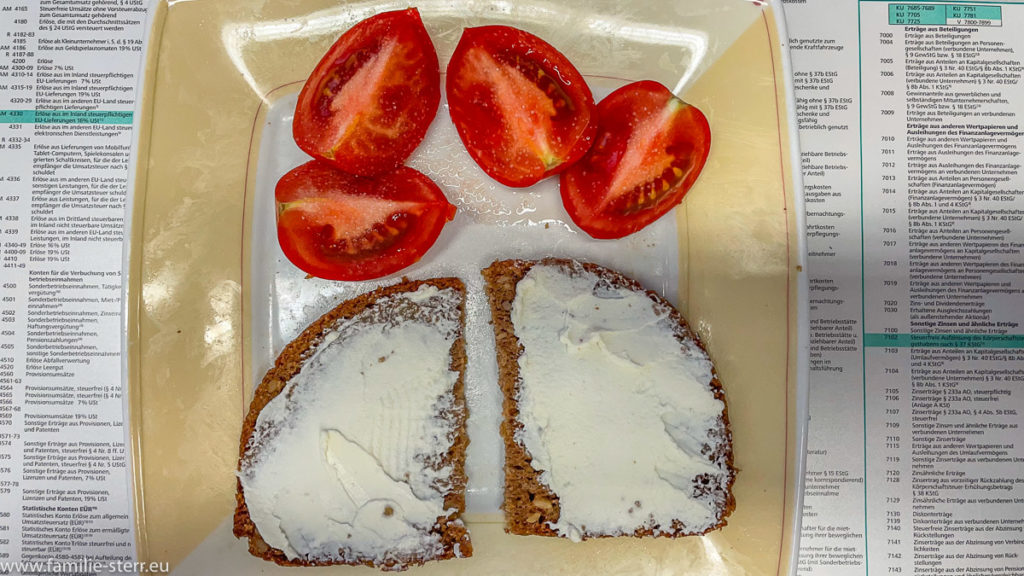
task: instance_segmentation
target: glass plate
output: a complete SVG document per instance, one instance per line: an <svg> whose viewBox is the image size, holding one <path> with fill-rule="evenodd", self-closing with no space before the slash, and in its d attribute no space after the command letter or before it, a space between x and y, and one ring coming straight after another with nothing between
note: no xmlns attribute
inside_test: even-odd
<svg viewBox="0 0 1024 576"><path fill-rule="evenodd" d="M788 68L779 6L739 0L688 0L625 6L620 2L432 1L417 3L444 68L463 27L495 23L514 25L541 36L564 52L586 77L598 99L620 85L638 79L658 80L706 113L712 128L713 149L701 178L674 213L626 241L596 242L577 232L561 208L554 179L524 191L510 191L492 182L471 162L454 133L444 107L410 164L436 179L460 212L425 259L401 274L416 278L455 273L469 284L470 430L468 519L475 557L413 569L428 574L795 574L806 409L806 305L802 210ZM181 574L274 572L284 569L255 558L230 534L240 427L253 389L285 343L336 302L396 278L356 284L308 280L280 254L273 231L273 186L279 176L305 159L289 138L295 97L310 70L342 31L373 13L407 7L399 3L278 0L180 0L155 5L147 48L129 248L126 349L139 559L168 562ZM675 302L705 342L723 380L734 436L737 506L726 528L706 536L677 539L606 539L574 544L568 540L504 535L499 511L501 446L497 433L500 405L478 270L496 257L571 256L616 267Z"/></svg>

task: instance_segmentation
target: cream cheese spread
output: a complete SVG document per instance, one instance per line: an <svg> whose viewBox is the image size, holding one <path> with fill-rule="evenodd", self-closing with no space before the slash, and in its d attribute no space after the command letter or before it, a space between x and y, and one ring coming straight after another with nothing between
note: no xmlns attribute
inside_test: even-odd
<svg viewBox="0 0 1024 576"><path fill-rule="evenodd" d="M338 320L304 360L300 372L260 411L252 440L247 447L239 474L250 516L265 541L291 559L369 561L378 564L410 557L430 558L442 552L442 544L434 523L451 511L445 509L443 492L448 486L452 469L440 465L457 432L453 422L440 416L453 410L453 386L459 375L450 369L450 348L458 336L460 293L424 285L417 292L386 297L353 318Z"/></svg>
<svg viewBox="0 0 1024 576"><path fill-rule="evenodd" d="M515 439L526 447L540 480L559 497L560 517L548 525L561 535L577 540L589 535L622 535L650 529L656 534L681 523L689 533L702 532L718 523L714 498L697 496L694 484L697 476L730 474L724 462L715 462L701 451L710 442L709 432L719 427L725 404L711 390L712 366L704 351L691 339L678 339L679 322L670 315L670 310L640 291L614 285L581 267L537 264L519 281L510 316L523 351L519 358L518 408L522 428Z"/></svg>

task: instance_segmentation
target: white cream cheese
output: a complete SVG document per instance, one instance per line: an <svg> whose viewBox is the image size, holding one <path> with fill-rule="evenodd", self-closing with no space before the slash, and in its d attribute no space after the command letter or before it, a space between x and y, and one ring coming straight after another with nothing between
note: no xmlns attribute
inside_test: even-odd
<svg viewBox="0 0 1024 576"><path fill-rule="evenodd" d="M438 518L448 514L442 498L452 471L450 467L435 470L457 433L452 423L437 414L452 408L452 390L459 374L449 369L451 345L459 334L459 293L423 285L417 292L387 297L351 319L338 321L304 361L300 373L261 411L239 473L250 516L266 543L284 552L289 559L370 561L376 564L411 556L428 558L441 552L440 537L430 532ZM402 321L402 311L416 310L416 318Z"/></svg>
<svg viewBox="0 0 1024 576"><path fill-rule="evenodd" d="M718 523L713 500L694 495L694 478L701 474L721 475L729 473L701 452L725 407L708 386L712 376L710 360L693 340L681 344L674 332L679 323L644 293L610 285L606 280L577 266L572 273L557 265L536 264L518 284L511 314L515 332L524 350L519 359L519 418L524 427L516 439L526 447L543 483L559 497L560 520L548 524L561 535L577 540L587 535L618 535L658 526L668 532L677 520L690 532L701 532Z"/></svg>

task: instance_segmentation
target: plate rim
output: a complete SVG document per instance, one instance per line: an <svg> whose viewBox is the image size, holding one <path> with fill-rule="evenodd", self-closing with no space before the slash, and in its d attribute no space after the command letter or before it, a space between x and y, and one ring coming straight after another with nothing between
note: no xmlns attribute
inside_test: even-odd
<svg viewBox="0 0 1024 576"><path fill-rule="evenodd" d="M142 479L142 442L137 429L142 417L139 366L139 322L142 290L132 288L141 278L142 219L144 215L147 169L139 163L143 150L148 151L153 107L152 96L156 82L155 74L160 41L168 10L175 0L148 0L144 41L133 116L133 142L131 147L125 210L126 214L122 255L122 307L121 364L125 442L131 457L127 459L128 491L135 517L131 524L139 558L150 556L146 532L144 490ZM788 505L783 520L784 538L789 540L788 574L796 575L800 535L808 425L809 395L809 314L805 209L802 176L799 164L793 165L793 160L799 158L799 135L797 127L792 69L784 11L781 0L747 0L762 7L766 27L770 15L775 27L772 47L780 49L777 59L781 62L791 169L789 173L795 225L786 235L795 238L797 244L789 250L797 257L787 273L790 279L795 279L796 351L795 398L787 400L788 410L795 411L795 422L787 423L787 438L792 432L795 452L786 471L785 493L793 492L793 506ZM783 564L783 544L780 548L779 570ZM140 203L136 203L136 192L143 191ZM788 521L790 532L784 533Z"/></svg>

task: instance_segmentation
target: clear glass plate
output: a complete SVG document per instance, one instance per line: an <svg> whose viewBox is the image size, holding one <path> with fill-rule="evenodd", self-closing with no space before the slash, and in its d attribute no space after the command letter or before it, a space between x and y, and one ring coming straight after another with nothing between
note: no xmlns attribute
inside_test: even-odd
<svg viewBox="0 0 1024 576"><path fill-rule="evenodd" d="M455 273L469 284L470 395L469 520L476 554L471 559L431 564L415 571L442 574L627 574L794 574L806 399L806 342L802 218L795 139L778 7L737 0L693 0L626 6L616 2L489 2L430 1L417 4L444 67L464 27L498 22L524 28L554 44L578 66L598 98L630 80L656 79L704 111L712 125L713 149L703 175L678 210L639 234L621 242L596 242L577 232L561 208L554 179L517 192L491 182L469 159L442 109L410 164L436 179L460 212L422 262L399 274L417 278ZM311 68L342 31L375 12L404 8L406 4L283 0L181 0L155 6L147 49L146 81L141 112L130 248L126 338L140 559L171 562L178 573L277 571L281 568L254 558L230 535L240 428L253 389L282 347L309 323L340 300L383 283L338 283L306 278L281 255L274 236L272 194L278 176L306 159L289 137L295 97ZM612 539L582 542L504 535L499 511L501 446L497 433L500 405L478 270L496 257L539 257L570 256L615 267L675 302L706 343L724 383L734 435L737 507L725 529L700 537L677 539Z"/></svg>

